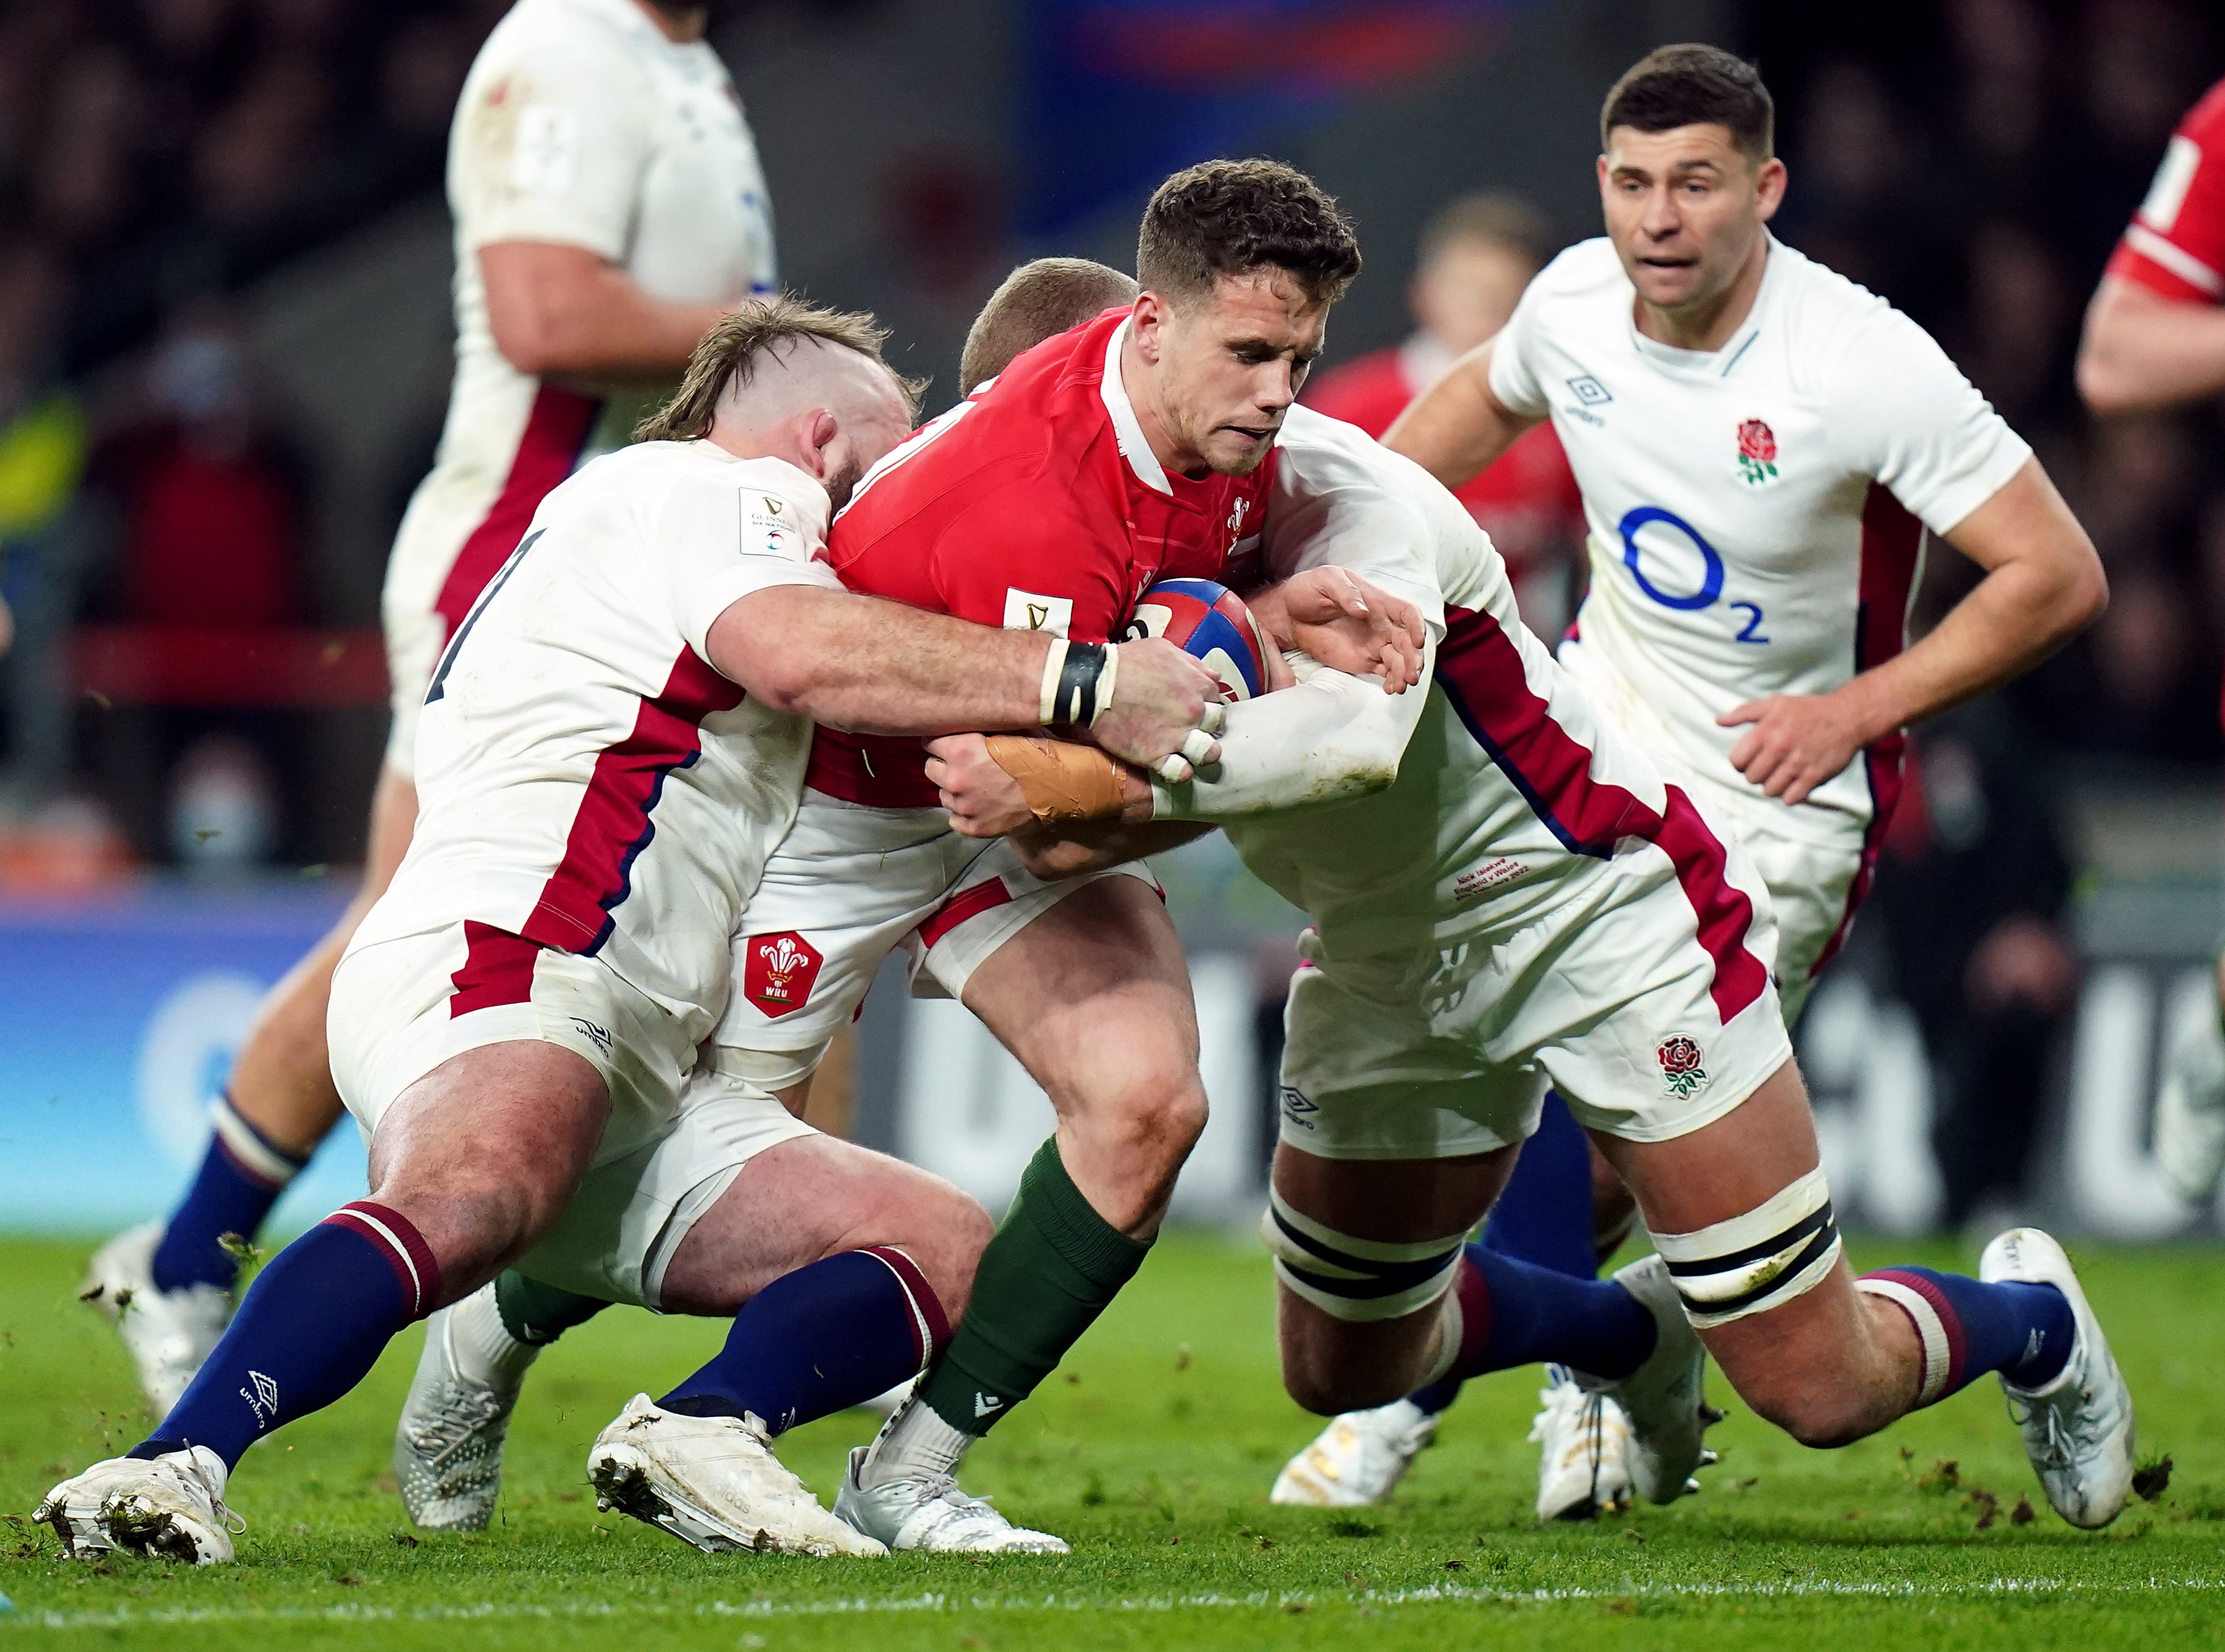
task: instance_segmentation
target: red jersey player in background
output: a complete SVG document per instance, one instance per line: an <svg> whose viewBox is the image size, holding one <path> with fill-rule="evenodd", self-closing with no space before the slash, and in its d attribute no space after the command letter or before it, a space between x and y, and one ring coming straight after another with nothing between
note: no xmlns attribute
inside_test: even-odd
<svg viewBox="0 0 2225 1652"><path fill-rule="evenodd" d="M1543 216L1518 197L1490 193L1459 198L1441 209L1424 227L1407 301L1417 330L1401 345L1372 353L1321 375L1302 397L1306 405L1379 438L1412 401L1465 353L1499 332L1554 245ZM1542 423L1455 492L1506 560L1524 620L1540 636L1557 636L1573 615L1584 524L1580 492L1556 434Z"/></svg>
<svg viewBox="0 0 2225 1652"><path fill-rule="evenodd" d="M2091 410L2101 416L2155 411L2217 397L2225 391L2225 81L2220 81L2193 106L2171 137L2148 193L2128 225L2088 309L2076 371L2079 390ZM2158 1163L2174 1190L2191 1203L2208 1198L2225 1168L2225 956L2219 963L2220 1015L2185 1027L2173 1039L2157 1102L2154 1137Z"/></svg>

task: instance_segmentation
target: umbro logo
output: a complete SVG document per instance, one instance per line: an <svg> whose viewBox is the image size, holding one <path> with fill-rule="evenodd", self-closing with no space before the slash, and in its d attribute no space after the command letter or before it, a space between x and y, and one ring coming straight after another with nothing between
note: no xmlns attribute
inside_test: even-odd
<svg viewBox="0 0 2225 1652"><path fill-rule="evenodd" d="M1588 406L1597 406L1612 401L1611 393L1594 378L1588 374L1572 378L1565 381L1580 402Z"/></svg>
<svg viewBox="0 0 2225 1652"><path fill-rule="evenodd" d="M977 1392L973 1399L974 1414L978 1419L991 1415L1004 1408L1005 1403L998 1396L986 1395Z"/></svg>
<svg viewBox="0 0 2225 1652"><path fill-rule="evenodd" d="M574 1017L571 1023L593 1042L605 1055L610 1054L614 1041L612 1034L606 1030L582 1018Z"/></svg>
<svg viewBox="0 0 2225 1652"><path fill-rule="evenodd" d="M241 1396L247 1401L257 1420L259 1427L268 1428L275 1417L278 1404L279 1388L276 1380L260 1371L250 1369L248 1374L251 1388L244 1388L239 1390Z"/></svg>
<svg viewBox="0 0 2225 1652"><path fill-rule="evenodd" d="M1319 1112L1318 1105L1307 1097L1296 1086L1284 1085L1280 1090L1281 1107L1284 1119L1290 1123L1309 1130L1315 1128L1312 1116Z"/></svg>

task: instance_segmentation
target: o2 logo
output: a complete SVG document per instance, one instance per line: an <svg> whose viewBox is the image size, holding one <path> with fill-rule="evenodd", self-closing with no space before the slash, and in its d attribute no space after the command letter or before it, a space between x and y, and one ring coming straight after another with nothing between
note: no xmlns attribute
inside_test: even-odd
<svg viewBox="0 0 2225 1652"><path fill-rule="evenodd" d="M1678 612L1696 612L1714 606L1721 597L1727 569L1720 555L1698 531L1676 514L1657 506L1640 506L1627 512L1619 524L1626 566L1641 592L1657 604ZM1643 567L1638 536L1641 530L1654 524L1683 535L1700 556L1702 575L1698 589L1687 594L1665 590L1649 579ZM1760 632L1765 615L1759 604L1737 600L1726 606L1746 615L1746 624L1734 641L1765 646L1772 640Z"/></svg>

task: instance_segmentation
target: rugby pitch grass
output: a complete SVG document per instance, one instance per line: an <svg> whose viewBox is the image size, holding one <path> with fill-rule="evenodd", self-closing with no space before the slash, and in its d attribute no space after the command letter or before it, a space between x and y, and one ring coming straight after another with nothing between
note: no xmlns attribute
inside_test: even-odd
<svg viewBox="0 0 2225 1652"><path fill-rule="evenodd" d="M593 1504L581 1471L591 1438L637 1388L656 1392L700 1361L720 1327L616 1311L568 1338L536 1372L514 1426L502 1515L484 1536L414 1538L390 1488L388 1441L419 1339L404 1337L357 1395L257 1448L235 1481L235 1506L250 1522L238 1566L196 1572L125 1559L92 1568L60 1560L50 1534L20 1524L0 1528L0 1647L506 1649L984 1649L1130 1647L1545 1648L2004 1648L2217 1644L2225 1617L2225 1255L2213 1250L2077 1250L2139 1404L2143 1455L2177 1460L2169 1489L2099 1535L2073 1533L2044 1509L1991 1379L1880 1439L1837 1453L1806 1453L1734 1407L1704 1495L1616 1520L1541 1531L1532 1525L1531 1372L1474 1383L1392 1505L1350 1515L1270 1508L1265 1492L1277 1466L1315 1426L1283 1396L1273 1373L1267 1267L1257 1248L1212 1236L1176 1236L1039 1397L974 1454L967 1480L1019 1519L1068 1536L1072 1556L815 1562L778 1557L707 1557ZM143 1426L124 1356L102 1323L72 1299L86 1243L0 1242L0 1509L25 1515L53 1480L137 1439ZM854 1413L789 1435L782 1452L825 1497L872 1420ZM1866 1243L1857 1258L1971 1265L1951 1247Z"/></svg>

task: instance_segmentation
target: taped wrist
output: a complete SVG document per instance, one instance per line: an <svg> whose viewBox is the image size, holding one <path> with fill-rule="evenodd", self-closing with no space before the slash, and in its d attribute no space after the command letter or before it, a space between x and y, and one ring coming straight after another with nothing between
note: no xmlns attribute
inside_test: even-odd
<svg viewBox="0 0 2225 1652"><path fill-rule="evenodd" d="M1404 1317L1436 1303L1453 1285L1467 1233L1418 1242L1379 1242L1342 1235L1292 1208L1278 1191L1271 1190L1271 1203L1259 1224L1262 1237L1274 1257L1277 1280L1295 1294L1336 1318L1359 1324Z"/></svg>
<svg viewBox="0 0 2225 1652"><path fill-rule="evenodd" d="M1039 721L1047 726L1062 723L1089 728L1112 703L1118 672L1117 650L1107 645L1071 642L1064 639L1054 639L1046 658L1040 688Z"/></svg>
<svg viewBox="0 0 2225 1652"><path fill-rule="evenodd" d="M1697 1329L1711 1328L1783 1306L1811 1289L1826 1277L1843 1249L1821 1167L1797 1179L1753 1210L1691 1233L1653 1236L1691 1324Z"/></svg>
<svg viewBox="0 0 2225 1652"><path fill-rule="evenodd" d="M1031 815L1040 823L1117 819L1124 813L1126 801L1124 773L1120 763L1100 750L1073 742L1016 734L993 734L985 737L988 755L1018 785Z"/></svg>

